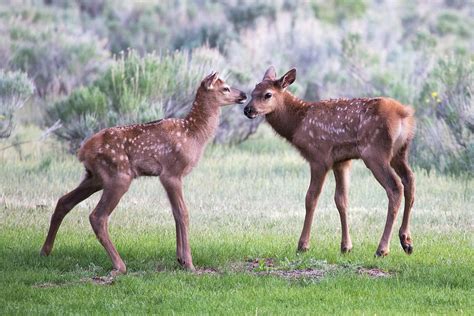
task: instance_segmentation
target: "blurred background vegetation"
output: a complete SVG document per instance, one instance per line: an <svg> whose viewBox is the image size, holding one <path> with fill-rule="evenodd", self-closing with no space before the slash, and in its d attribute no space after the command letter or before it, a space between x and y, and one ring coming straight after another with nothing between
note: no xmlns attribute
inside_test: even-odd
<svg viewBox="0 0 474 316"><path fill-rule="evenodd" d="M417 109L418 127L411 158L413 163L426 170L470 177L474 176L474 107L472 97L474 85L474 4L468 0L444 0L422 1L400 0L315 0L301 1L279 0L266 1L166 0L0 0L0 149L24 142L15 132L14 126L36 126L55 135L64 149L74 153L83 139L107 126L154 120L161 117L183 116L189 108L200 80L213 70L219 71L230 84L250 92L269 64L275 65L280 74L291 67L298 68L298 78L292 90L299 96L312 100L341 97L390 96ZM235 144L243 141L256 131L261 121L250 121L243 116L241 106L231 106L223 111L215 143Z"/></svg>

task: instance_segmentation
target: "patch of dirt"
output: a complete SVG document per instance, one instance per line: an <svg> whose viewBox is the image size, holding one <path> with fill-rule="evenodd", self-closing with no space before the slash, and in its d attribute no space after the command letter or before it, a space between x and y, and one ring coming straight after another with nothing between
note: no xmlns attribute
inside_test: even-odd
<svg viewBox="0 0 474 316"><path fill-rule="evenodd" d="M218 274L218 271L216 269L212 268L196 268L194 272L194 274L199 275L209 275Z"/></svg>
<svg viewBox="0 0 474 316"><path fill-rule="evenodd" d="M60 283L50 283L52 282L39 283L32 286L32 287L37 288L47 288L60 287L72 285L78 285L82 283L92 283L98 285L111 285L115 282L115 277L111 276L94 276L96 277L88 278L82 278L77 281L64 282Z"/></svg>
<svg viewBox="0 0 474 316"><path fill-rule="evenodd" d="M115 279L115 277L111 276L96 276L89 279L91 280L93 284L102 285L111 285L114 283Z"/></svg>
<svg viewBox="0 0 474 316"><path fill-rule="evenodd" d="M363 275L373 278L385 278L390 277L394 274L378 268L371 268L357 267L353 265L344 265L330 264L324 261L310 259L305 261L283 262L279 263L275 258L256 258L247 260L243 269L255 275L272 275L288 279L299 279L303 278L312 279L320 279L324 277L329 273L333 272L334 273L346 271Z"/></svg>
<svg viewBox="0 0 474 316"><path fill-rule="evenodd" d="M208 267L195 267L195 269L192 273L196 275L202 275L217 274L219 273L217 269ZM163 265L159 265L156 269L157 272L163 272L182 271L186 271L186 270L180 267L173 269L167 268L167 267Z"/></svg>
<svg viewBox="0 0 474 316"><path fill-rule="evenodd" d="M320 269L306 268L308 269L276 269L277 265L275 259L271 258L256 258L247 261L246 270L253 273L257 275L273 275L289 279L306 278L320 278L324 276L325 272L324 270Z"/></svg>
<svg viewBox="0 0 474 316"><path fill-rule="evenodd" d="M251 259L247 261L247 270L250 271L272 268L275 266L275 262L273 258L254 258L256 259Z"/></svg>
<svg viewBox="0 0 474 316"><path fill-rule="evenodd" d="M59 284L57 284L49 282L44 282L46 283L38 283L31 286L34 288L50 288L62 286Z"/></svg>
<svg viewBox="0 0 474 316"><path fill-rule="evenodd" d="M168 270L165 265L161 264L158 264L156 267L156 271L159 272L164 272L168 271Z"/></svg>
<svg viewBox="0 0 474 316"><path fill-rule="evenodd" d="M274 270L266 272L257 272L257 274L262 275L274 275L285 278L289 279L308 278L314 279L317 278L321 278L325 275L325 271L317 269L308 269L300 270L302 269L298 269L296 270Z"/></svg>
<svg viewBox="0 0 474 316"><path fill-rule="evenodd" d="M366 275L373 278L384 278L392 276L390 275L392 274L388 272L377 268L365 268L361 267L357 269L357 273L362 275Z"/></svg>

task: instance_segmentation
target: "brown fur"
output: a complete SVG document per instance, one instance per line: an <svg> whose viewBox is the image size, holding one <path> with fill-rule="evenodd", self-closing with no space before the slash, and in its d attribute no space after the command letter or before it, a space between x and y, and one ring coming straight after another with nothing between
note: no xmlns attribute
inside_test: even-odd
<svg viewBox="0 0 474 316"><path fill-rule="evenodd" d="M298 246L298 250L305 250L309 248L310 229L314 212L327 172L332 169L336 180L335 202L340 214L342 229L341 249L344 253L352 248L347 219L348 190L351 159L362 159L387 192L389 202L386 226L376 254L381 257L388 254L392 229L401 201L402 189L405 194L405 208L399 236L402 246L407 253L411 253L413 248L409 228L409 218L414 199L414 176L408 164L407 157L410 144L414 136L415 122L413 109L389 98L334 99L317 102L308 102L298 99L285 89L296 79L296 70L292 69L278 80L272 66L267 71L262 82L258 83L253 91L251 100L243 111L248 117L253 118L263 114L275 131L295 146L311 166L311 181L306 198L306 215L303 229Z"/></svg>
<svg viewBox="0 0 474 316"><path fill-rule="evenodd" d="M49 232L41 252L42 255L47 255L51 252L56 234L64 217L73 207L99 190L103 190L102 196L97 206L90 215L90 222L97 237L108 253L113 263L113 273L124 273L127 269L110 239L108 233L108 218L122 197L127 191L133 179L142 176L159 176L168 196L176 223L177 243L177 258L179 263L187 269L194 269L188 238L189 217L182 190L182 178L189 173L199 160L206 144L217 128L221 105L245 102L246 97L245 93L230 87L214 73L203 80L198 90L190 113L183 119L166 119L144 124L107 128L97 133L84 142L78 153L79 160L84 164L86 171L85 178L76 189L60 198L51 219Z"/></svg>

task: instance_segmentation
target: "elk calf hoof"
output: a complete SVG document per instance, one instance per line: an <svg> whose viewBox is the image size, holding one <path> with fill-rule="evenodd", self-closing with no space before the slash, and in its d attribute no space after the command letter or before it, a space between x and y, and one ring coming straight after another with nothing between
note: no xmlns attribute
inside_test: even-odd
<svg viewBox="0 0 474 316"><path fill-rule="evenodd" d="M402 244L402 247L406 254L411 255L413 252L413 246L410 244Z"/></svg>
<svg viewBox="0 0 474 316"><path fill-rule="evenodd" d="M399 236L401 245L403 249L406 254L411 255L413 252L413 247L412 242L410 237L404 234L402 234Z"/></svg>
<svg viewBox="0 0 474 316"><path fill-rule="evenodd" d="M193 264L192 263L190 264L185 264L181 265L183 269L190 272L194 272L196 270Z"/></svg>
<svg viewBox="0 0 474 316"><path fill-rule="evenodd" d="M301 253L306 252L310 249L309 245L307 243L303 243L301 241L298 245L297 252Z"/></svg>
<svg viewBox="0 0 474 316"><path fill-rule="evenodd" d="M43 247L40 251L40 256L49 256L50 252L51 254L51 249L49 248Z"/></svg>
<svg viewBox="0 0 474 316"><path fill-rule="evenodd" d="M341 253L346 254L346 253L350 253L352 249L352 246L347 246L341 245Z"/></svg>
<svg viewBox="0 0 474 316"><path fill-rule="evenodd" d="M195 268L192 262L187 262L184 260L180 258L177 258L178 263L179 263L182 268L188 271L195 271Z"/></svg>
<svg viewBox="0 0 474 316"><path fill-rule="evenodd" d="M126 268L124 267L125 268L116 269L112 269L114 270L110 271L109 276L113 278L117 276L126 274Z"/></svg>
<svg viewBox="0 0 474 316"><path fill-rule="evenodd" d="M378 249L375 254L375 257L384 257L388 256L389 252L389 250L379 249Z"/></svg>

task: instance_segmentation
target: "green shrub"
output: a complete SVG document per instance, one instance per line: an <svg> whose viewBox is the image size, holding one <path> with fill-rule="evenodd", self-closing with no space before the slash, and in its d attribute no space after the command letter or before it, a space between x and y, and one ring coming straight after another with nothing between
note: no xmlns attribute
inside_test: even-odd
<svg viewBox="0 0 474 316"><path fill-rule="evenodd" d="M14 115L16 110L23 106L26 101L34 92L34 86L25 73L17 72L5 72L4 70L0 70L0 138L8 138L11 134L14 124Z"/></svg>
<svg viewBox="0 0 474 316"><path fill-rule="evenodd" d="M463 173L474 177L474 104L473 100L474 82L474 58L470 56L461 56L448 56L439 60L436 66L429 75L419 97L419 104L424 106L418 106L419 126L418 130L419 140L416 144L415 151L417 163L427 170L434 169L447 173L458 175Z"/></svg>
<svg viewBox="0 0 474 316"><path fill-rule="evenodd" d="M91 82L106 63L109 53L105 48L106 42L94 34L84 31L81 26L79 16L74 10L68 9L59 10L40 7L34 7L22 6L5 8L0 5L0 15L4 15L0 22L0 35L8 40L5 54L8 61L8 68L14 70L20 70L27 73L34 81L38 96L45 98L52 97L62 94L68 94L77 86Z"/></svg>
<svg viewBox="0 0 474 316"><path fill-rule="evenodd" d="M312 2L312 7L315 17L321 20L329 23L338 24L345 20L362 17L366 11L368 6L365 0L339 0L323 1L317 0Z"/></svg>
<svg viewBox="0 0 474 316"><path fill-rule="evenodd" d="M465 20L464 21L464 17L454 12L449 12L449 11L440 14L437 18L435 27L435 31L442 36L450 34L454 34L459 36L463 38L469 38L472 34L472 28L474 25L473 21Z"/></svg>
<svg viewBox="0 0 474 316"><path fill-rule="evenodd" d="M234 26L237 31L239 31L246 28L255 27L255 23L258 18L262 17L266 17L274 20L276 16L276 6L270 2L266 3L251 3L239 3L233 6L228 6L225 11L228 19Z"/></svg>

